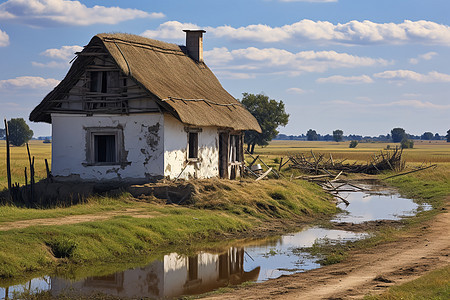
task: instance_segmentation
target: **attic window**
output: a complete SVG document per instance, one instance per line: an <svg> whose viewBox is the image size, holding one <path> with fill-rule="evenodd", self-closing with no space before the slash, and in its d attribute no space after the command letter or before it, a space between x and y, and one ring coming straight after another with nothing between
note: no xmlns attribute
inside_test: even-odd
<svg viewBox="0 0 450 300"><path fill-rule="evenodd" d="M119 72L115 71L90 71L90 92L105 93L111 93L113 89L119 88Z"/></svg>

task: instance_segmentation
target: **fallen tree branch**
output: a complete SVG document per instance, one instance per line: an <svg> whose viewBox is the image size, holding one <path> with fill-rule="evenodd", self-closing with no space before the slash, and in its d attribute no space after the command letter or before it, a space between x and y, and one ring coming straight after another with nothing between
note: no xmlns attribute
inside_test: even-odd
<svg viewBox="0 0 450 300"><path fill-rule="evenodd" d="M396 174L382 179L384 180L400 176L416 172L425 170L434 167L432 168L436 168L437 166L437 164L433 164L435 165L430 165L430 166L414 170L398 174Z"/></svg>

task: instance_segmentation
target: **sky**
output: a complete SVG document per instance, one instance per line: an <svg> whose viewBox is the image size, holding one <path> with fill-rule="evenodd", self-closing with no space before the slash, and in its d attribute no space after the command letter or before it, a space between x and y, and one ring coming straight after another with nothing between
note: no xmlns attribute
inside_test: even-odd
<svg viewBox="0 0 450 300"><path fill-rule="evenodd" d="M37 136L51 135L51 124L28 122L29 113L65 76L75 55L97 33L119 32L130 33L181 45L186 43L183 29L204 29L204 59L226 90L236 98L241 99L243 93L262 93L273 99L282 100L290 117L288 126L279 128L280 133L291 135L305 134L311 128L322 134L331 134L333 130L342 129L345 135L354 134L376 136L389 133L392 128L401 127L411 134L419 135L427 131L444 135L450 128L450 2L446 0L195 0L186 1L166 0L99 0L79 1L57 0L9 0L0 2L0 117L12 118L23 117Z"/></svg>

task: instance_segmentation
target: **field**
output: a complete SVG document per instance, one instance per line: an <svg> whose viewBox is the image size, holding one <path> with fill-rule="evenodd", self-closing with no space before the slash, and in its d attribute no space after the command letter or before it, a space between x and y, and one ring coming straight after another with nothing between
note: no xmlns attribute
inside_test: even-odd
<svg viewBox="0 0 450 300"><path fill-rule="evenodd" d="M319 153L332 154L333 158L338 159L347 159L350 161L370 161L372 156L389 147L392 149L400 144L388 143L359 143L356 148L349 148L349 142L337 142L295 141L274 140L267 147L255 147L255 153L263 155L270 158L293 155L300 153L308 153L311 151ZM404 149L404 156L407 162L412 163L450 163L450 143L443 141L414 141L414 149Z"/></svg>
<svg viewBox="0 0 450 300"><path fill-rule="evenodd" d="M20 185L24 185L25 176L24 171L25 167L27 167L28 176L28 180L30 180L29 175L29 161L26 146L18 147L10 146L11 160L12 183L18 182ZM46 177L45 161L43 160L47 159L50 167L51 163L51 144L44 144L43 141L35 140L29 141L30 155L35 157L35 177L36 181ZM7 187L6 166L6 143L4 140L0 140L0 191Z"/></svg>
<svg viewBox="0 0 450 300"><path fill-rule="evenodd" d="M255 154L260 154L264 161L273 164L273 160L279 158L300 153L309 153L311 150L318 153L331 154L334 159L346 159L349 161L356 161L365 162L371 160L372 155L376 154L388 147L394 148L399 144L389 143L359 143L357 147L352 149L348 147L349 142L320 142L298 141L277 141L271 141L269 146L255 148ZM425 163L437 163L445 165L450 163L450 144L443 141L415 141L414 149L404 149L404 157L407 162L415 165ZM44 158L51 164L51 144L45 144L41 141L33 140L29 143L31 155L35 157L35 163L36 181L46 177ZM11 160L12 182L19 182L22 186L25 180L24 173L24 169L26 166L29 173L29 162L26 147L11 147ZM7 188L6 167L6 152L5 141L0 141L0 190Z"/></svg>

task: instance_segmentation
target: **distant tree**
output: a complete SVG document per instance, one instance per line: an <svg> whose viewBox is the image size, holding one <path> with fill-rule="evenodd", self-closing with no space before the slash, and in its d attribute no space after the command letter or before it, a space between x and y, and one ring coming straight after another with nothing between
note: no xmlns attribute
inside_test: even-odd
<svg viewBox="0 0 450 300"><path fill-rule="evenodd" d="M447 142L450 142L450 128L447 132L446 139L447 137Z"/></svg>
<svg viewBox="0 0 450 300"><path fill-rule="evenodd" d="M18 118L14 119L11 119L8 123L9 140L12 145L17 146L21 146L28 142L32 137L33 136L33 132L26 123L24 119L22 118Z"/></svg>
<svg viewBox="0 0 450 300"><path fill-rule="evenodd" d="M283 102L274 100L263 94L254 94L244 93L241 102L257 120L262 130L262 133L258 133L254 131L245 131L244 141L247 145L247 151L253 153L255 145L265 146L279 133L276 129L280 126L286 126L290 117L285 111L285 107Z"/></svg>
<svg viewBox="0 0 450 300"><path fill-rule="evenodd" d="M426 132L422 134L421 139L424 140L432 140L434 136L432 132Z"/></svg>
<svg viewBox="0 0 450 300"><path fill-rule="evenodd" d="M354 140L352 140L349 145L349 148L356 148L357 144L358 146L358 141Z"/></svg>
<svg viewBox="0 0 450 300"><path fill-rule="evenodd" d="M401 142L401 148L404 149L413 148L414 146L414 141L406 138L404 138Z"/></svg>
<svg viewBox="0 0 450 300"><path fill-rule="evenodd" d="M333 140L333 136L329 135L331 134L327 134L323 136L323 140L326 141L332 141Z"/></svg>
<svg viewBox="0 0 450 300"><path fill-rule="evenodd" d="M342 141L343 137L343 131L339 129L333 131L333 140L337 142L338 142Z"/></svg>
<svg viewBox="0 0 450 300"><path fill-rule="evenodd" d="M306 134L308 142L309 141L317 141L318 139L318 135L316 131L311 129L310 128Z"/></svg>
<svg viewBox="0 0 450 300"><path fill-rule="evenodd" d="M394 143L398 143L400 142L407 137L406 134L405 130L402 128L395 128L391 130L391 133L392 139Z"/></svg>
<svg viewBox="0 0 450 300"><path fill-rule="evenodd" d="M1 139L5 137L5 129L0 128L0 139Z"/></svg>
<svg viewBox="0 0 450 300"><path fill-rule="evenodd" d="M436 133L433 138L435 140L440 140L441 138L439 134L437 133Z"/></svg>

